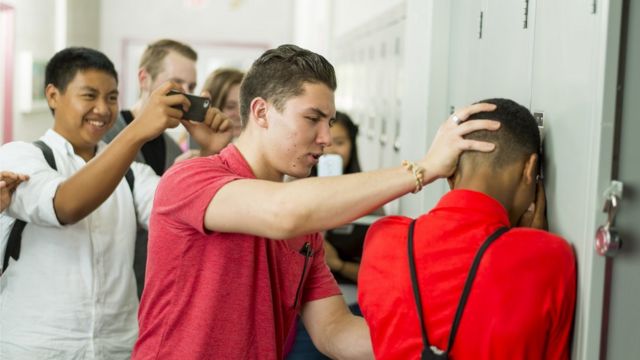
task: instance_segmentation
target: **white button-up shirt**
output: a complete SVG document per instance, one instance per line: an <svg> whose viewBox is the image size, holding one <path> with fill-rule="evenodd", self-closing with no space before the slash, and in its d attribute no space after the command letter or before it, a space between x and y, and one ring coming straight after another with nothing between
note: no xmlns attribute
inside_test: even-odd
<svg viewBox="0 0 640 360"><path fill-rule="evenodd" d="M29 175L30 179L17 188L9 208L0 215L0 265L3 258L9 233L15 218L26 221L19 260L10 259L9 265L0 278L0 359L128 359L138 333L137 318L138 302L133 267L136 219L145 227L148 223L154 194L159 178L148 165L137 163L131 165L135 178L133 197L127 182L123 179L108 199L87 217L72 225L61 226L54 213L53 200L58 185L82 168L87 163L74 153L72 145L58 133L50 129L41 139L52 148L57 167L57 172L47 164L40 149L30 143L14 142L0 146L0 168ZM102 151L106 145L100 142L98 152Z"/></svg>

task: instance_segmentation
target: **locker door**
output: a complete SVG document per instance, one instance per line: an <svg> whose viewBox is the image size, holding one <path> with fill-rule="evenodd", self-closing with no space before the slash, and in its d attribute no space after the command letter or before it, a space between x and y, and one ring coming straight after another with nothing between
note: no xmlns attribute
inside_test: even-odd
<svg viewBox="0 0 640 360"><path fill-rule="evenodd" d="M624 73L624 91L622 99L622 108L620 128L615 130L620 134L620 143L613 145L619 148L618 164L614 166L613 177L625 183L616 225L622 237L623 245L618 255L612 259L612 270L610 300L605 315L609 331L602 334L605 345L601 352L607 351L604 359L611 360L634 359L640 355L640 341L638 341L638 329L640 322L640 312L637 307L640 302L640 226L640 200L637 193L640 188L640 168L638 158L640 151L640 143L636 140L640 133L640 123L637 118L640 111L640 67L640 2L627 0L629 21L627 31L626 51Z"/></svg>
<svg viewBox="0 0 640 360"><path fill-rule="evenodd" d="M545 184L547 191L550 230L566 238L575 248L578 261L578 290L573 352L573 359L598 359L602 307L603 259L595 257L593 239L596 227L596 220L602 219L602 192L610 177L612 130L612 120L606 110L611 107L607 70L611 63L608 58L612 52L608 51L607 34L608 18L609 11L602 9L593 14L591 3L583 0L566 0L562 1L540 1L536 3L535 51L533 59L532 94L531 109L544 113L545 131Z"/></svg>
<svg viewBox="0 0 640 360"><path fill-rule="evenodd" d="M527 107L530 103L531 93L531 70L533 54L534 20L534 11L528 11L534 9L535 0L484 0L483 20L481 46L477 59L480 68L477 86L472 87L471 94L474 98L469 101L477 101L485 98L496 97L504 97L509 98Z"/></svg>
<svg viewBox="0 0 640 360"><path fill-rule="evenodd" d="M451 40L450 63L450 103L455 108L487 98L504 97L512 99L525 106L529 106L531 94L531 72L533 48L534 26L533 6L535 0L525 1L503 0L468 0L452 2Z"/></svg>
<svg viewBox="0 0 640 360"><path fill-rule="evenodd" d="M454 109L480 99L471 90L477 86L481 72L481 64L476 61L480 53L481 47L480 30L481 22L484 23L484 12L482 0L461 0L451 2L450 40L449 53L449 81L448 85L449 103Z"/></svg>

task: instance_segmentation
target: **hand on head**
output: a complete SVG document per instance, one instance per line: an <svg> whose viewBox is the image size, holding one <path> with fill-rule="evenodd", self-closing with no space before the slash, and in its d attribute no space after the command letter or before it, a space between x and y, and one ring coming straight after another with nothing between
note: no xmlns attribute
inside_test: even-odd
<svg viewBox="0 0 640 360"><path fill-rule="evenodd" d="M428 152L424 158L420 161L420 165L425 169L424 185L438 178L445 178L453 174L457 166L459 157L463 151L475 151L490 152L494 150L495 145L491 143L464 139L465 135L478 130L497 130L500 126L500 122L489 120L476 120L469 122L465 122L472 114L496 110L496 106L492 104L478 103L467 107L457 111L446 121L441 125L437 132Z"/></svg>

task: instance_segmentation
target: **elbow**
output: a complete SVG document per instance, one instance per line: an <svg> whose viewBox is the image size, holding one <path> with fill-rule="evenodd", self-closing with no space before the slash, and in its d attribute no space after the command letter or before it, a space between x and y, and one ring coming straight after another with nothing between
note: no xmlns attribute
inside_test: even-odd
<svg viewBox="0 0 640 360"><path fill-rule="evenodd" d="M271 234L270 238L279 239L288 239L303 235L309 232L305 227L308 222L308 217L303 210L295 206L289 201L284 200L284 201L274 201L274 207L271 213L273 214L271 221L273 234Z"/></svg>
<svg viewBox="0 0 640 360"><path fill-rule="evenodd" d="M85 218L88 214L81 209L77 208L54 207L55 212L58 222L62 225L71 225L76 223Z"/></svg>

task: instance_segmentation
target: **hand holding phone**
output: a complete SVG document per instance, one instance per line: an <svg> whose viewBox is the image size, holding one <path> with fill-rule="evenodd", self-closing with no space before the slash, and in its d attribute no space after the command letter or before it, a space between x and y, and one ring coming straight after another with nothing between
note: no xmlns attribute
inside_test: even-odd
<svg viewBox="0 0 640 360"><path fill-rule="evenodd" d="M187 97L191 104L188 111L184 112L182 118L184 120L189 120L199 122L203 122L205 118L205 114L210 106L210 99L205 97L201 97L172 90L166 95L170 96L175 95L183 95ZM173 107L179 110L184 111L180 105L176 105L171 107Z"/></svg>

